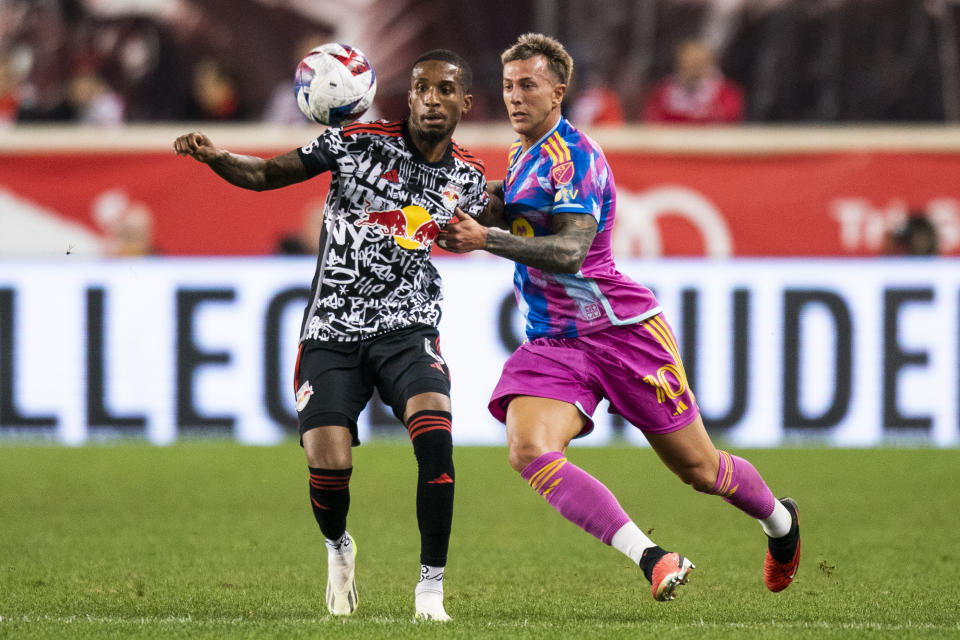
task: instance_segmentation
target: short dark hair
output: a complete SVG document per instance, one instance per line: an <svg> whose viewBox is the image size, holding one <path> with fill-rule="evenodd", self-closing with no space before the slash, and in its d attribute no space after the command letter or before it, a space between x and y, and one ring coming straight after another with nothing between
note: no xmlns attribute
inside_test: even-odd
<svg viewBox="0 0 960 640"><path fill-rule="evenodd" d="M414 63L414 67L421 62L434 60L448 63L453 65L459 69L459 83L464 93L469 93L472 87L473 77L472 71L470 66L464 58L458 54L448 49L433 49L422 54Z"/></svg>

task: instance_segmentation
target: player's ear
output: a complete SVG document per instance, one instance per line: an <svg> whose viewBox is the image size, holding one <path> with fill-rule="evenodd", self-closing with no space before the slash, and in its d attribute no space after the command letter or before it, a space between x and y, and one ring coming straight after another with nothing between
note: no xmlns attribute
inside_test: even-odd
<svg viewBox="0 0 960 640"><path fill-rule="evenodd" d="M462 102L463 107L461 113L464 114L468 112L472 106L472 102L473 98L472 94L465 94L463 100L463 104Z"/></svg>
<svg viewBox="0 0 960 640"><path fill-rule="evenodd" d="M563 83L555 84L553 90L555 104L561 104L565 96L567 85Z"/></svg>

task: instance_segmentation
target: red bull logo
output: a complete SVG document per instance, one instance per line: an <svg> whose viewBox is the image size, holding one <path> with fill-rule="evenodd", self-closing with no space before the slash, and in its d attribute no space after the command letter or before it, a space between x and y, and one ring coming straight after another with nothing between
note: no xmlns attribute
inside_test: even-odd
<svg viewBox="0 0 960 640"><path fill-rule="evenodd" d="M461 196L462 190L460 186L449 182L442 192L441 195L443 202L448 208L453 208L458 202Z"/></svg>
<svg viewBox="0 0 960 640"><path fill-rule="evenodd" d="M440 231L438 223L434 221L427 210L417 205L409 205L402 208L379 211L373 211L366 209L362 218L357 222L358 226L373 227L383 235L393 237L399 246L408 250L425 249L429 250Z"/></svg>

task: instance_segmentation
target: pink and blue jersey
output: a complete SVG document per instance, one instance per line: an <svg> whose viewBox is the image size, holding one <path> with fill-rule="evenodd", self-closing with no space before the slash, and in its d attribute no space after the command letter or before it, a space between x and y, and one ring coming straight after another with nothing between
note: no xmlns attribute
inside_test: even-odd
<svg viewBox="0 0 960 640"><path fill-rule="evenodd" d="M513 234L527 237L553 234L553 215L560 213L577 213L594 216L598 225L598 232L579 271L574 274L553 273L516 263L514 281L518 303L525 317L527 338L549 337L566 338L584 335L612 327L638 323L660 313L660 308L652 292L619 272L613 260L611 238L615 215L616 191L612 173L599 146L561 117L556 127L524 152L518 141L511 146L508 160L509 166L504 183L505 217Z"/></svg>

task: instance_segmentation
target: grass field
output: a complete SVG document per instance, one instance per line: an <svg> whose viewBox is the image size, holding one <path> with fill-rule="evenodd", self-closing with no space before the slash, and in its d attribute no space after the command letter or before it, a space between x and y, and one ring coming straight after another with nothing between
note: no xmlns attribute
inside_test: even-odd
<svg viewBox="0 0 960 640"><path fill-rule="evenodd" d="M308 505L305 466L296 444L258 449L225 442L194 442L159 449L140 444L78 448L8 446L0 449L0 638L411 638L740 638L960 638L960 450L835 450L813 449L741 451L759 468L778 495L790 494L800 503L804 554L798 578L783 594L767 593L762 584L763 537L758 525L715 497L699 495L675 480L648 450L619 447L570 449L570 457L607 483L642 528L664 547L687 554L698 566L675 602L656 603L642 574L619 554L562 519L508 468L504 449L457 447L457 503L446 582L446 607L455 620L447 625L412 623L413 589L418 573L418 537L414 515L415 461L409 444L366 444L355 450L350 529L358 543L359 610L349 619L330 618L324 608L325 551Z"/></svg>

